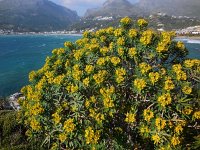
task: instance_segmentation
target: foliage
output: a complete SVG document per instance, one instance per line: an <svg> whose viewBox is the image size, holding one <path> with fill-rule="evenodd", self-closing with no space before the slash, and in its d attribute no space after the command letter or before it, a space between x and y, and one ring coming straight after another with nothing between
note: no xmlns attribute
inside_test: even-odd
<svg viewBox="0 0 200 150"><path fill-rule="evenodd" d="M102 29L96 32L85 32L82 39L78 40L74 43L66 42L64 48L56 49L52 51L52 56L47 58L44 66L40 70L31 72L29 76L30 84L21 90L26 97L26 100L19 100L21 105L21 110L18 115L19 119L29 128L26 132L30 139L37 137L45 139L42 146L53 149L136 149L182 149L187 145L191 145L191 141L187 140L187 135L191 128L195 134L191 136L196 136L200 133L198 129L200 116L199 103L199 90L200 60L194 59L186 59L188 51L182 42L177 42L173 40L174 32L165 32L159 33L147 28L147 21L140 19L133 29L133 21L127 17L120 20L121 28L116 28L110 27L106 29Z"/></svg>

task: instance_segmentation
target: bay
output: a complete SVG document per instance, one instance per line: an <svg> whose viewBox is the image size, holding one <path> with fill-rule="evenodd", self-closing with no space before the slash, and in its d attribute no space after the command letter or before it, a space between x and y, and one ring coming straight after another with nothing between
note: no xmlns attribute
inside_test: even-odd
<svg viewBox="0 0 200 150"><path fill-rule="evenodd" d="M60 35L1 35L0 38L0 96L7 96L16 92L20 91L21 87L22 87L28 83L28 75L30 71L39 69L44 65L46 57L51 55L51 51L55 48L63 47L63 43L66 41L70 41L74 42L82 36Z"/></svg>
<svg viewBox="0 0 200 150"><path fill-rule="evenodd" d="M28 84L28 75L30 71L40 69L44 64L46 57L51 55L51 51L55 48L63 47L63 43L66 41L71 41L73 42L82 37L81 36L63 35L0 35L0 96L7 96L14 93L19 91L24 85ZM189 50L189 58L196 58L200 59L200 41L196 40L182 39L176 39L179 40L183 40Z"/></svg>

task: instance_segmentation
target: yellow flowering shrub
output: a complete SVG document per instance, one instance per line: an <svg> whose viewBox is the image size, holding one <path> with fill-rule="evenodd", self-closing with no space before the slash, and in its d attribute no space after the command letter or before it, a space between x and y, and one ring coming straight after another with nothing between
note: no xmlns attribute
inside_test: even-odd
<svg viewBox="0 0 200 150"><path fill-rule="evenodd" d="M44 67L37 71L31 72L29 76L30 85L24 87L21 91L25 96L25 100L20 100L21 109L19 113L21 120L27 126L29 133L29 138L34 138L38 136L44 139L42 146L48 149L138 149L165 149L169 150L183 147L187 144L187 132L193 130L195 134L199 133L196 128L200 119L199 98L200 64L200 60L196 59L187 59L187 50L183 43L173 40L174 33L170 32L165 32L159 33L147 28L148 21L142 19L138 20L136 28L132 27L133 23L131 19L127 17L120 21L121 25L119 28L112 28L102 29L95 32L85 32L82 38L78 40L74 43L70 42L65 42L63 48L53 50L52 56L47 58Z"/></svg>

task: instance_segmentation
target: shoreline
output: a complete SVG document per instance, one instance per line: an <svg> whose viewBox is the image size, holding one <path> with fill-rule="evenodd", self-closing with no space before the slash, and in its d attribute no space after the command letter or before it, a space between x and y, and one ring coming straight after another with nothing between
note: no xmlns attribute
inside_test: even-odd
<svg viewBox="0 0 200 150"><path fill-rule="evenodd" d="M200 40L200 36L176 36L175 39L183 39L196 40Z"/></svg>
<svg viewBox="0 0 200 150"><path fill-rule="evenodd" d="M73 33L75 34L71 33L14 33L10 34L0 34L0 36L14 36L12 35L17 36L33 35L59 35L74 36L81 36L84 34L78 33Z"/></svg>

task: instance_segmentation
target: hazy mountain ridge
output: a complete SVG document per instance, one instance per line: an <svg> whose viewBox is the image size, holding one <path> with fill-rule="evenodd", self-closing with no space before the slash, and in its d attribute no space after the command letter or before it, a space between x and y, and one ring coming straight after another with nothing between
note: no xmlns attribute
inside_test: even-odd
<svg viewBox="0 0 200 150"><path fill-rule="evenodd" d="M90 9L87 11L85 15L86 17L103 16L115 15L117 11L119 15L123 17L124 16L131 16L135 15L138 16L142 16L149 15L153 13L160 12L167 13L168 15L183 16L196 17L200 18L200 0L140 0L139 2L132 4L127 0L107 0L104 4L104 5L99 7L99 8L94 10Z"/></svg>
<svg viewBox="0 0 200 150"><path fill-rule="evenodd" d="M7 30L13 29L16 31L43 31L60 30L65 29L71 24L78 20L79 18L76 12L47 0L2 0L4 1L0 1L0 29L9 29Z"/></svg>

